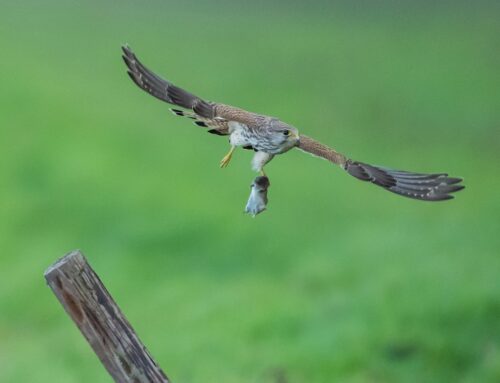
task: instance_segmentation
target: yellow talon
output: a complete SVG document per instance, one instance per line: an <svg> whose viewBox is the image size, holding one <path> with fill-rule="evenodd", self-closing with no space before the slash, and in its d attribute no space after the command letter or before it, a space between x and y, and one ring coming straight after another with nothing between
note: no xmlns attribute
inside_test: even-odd
<svg viewBox="0 0 500 383"><path fill-rule="evenodd" d="M233 153L236 147L232 146L229 152L223 158L220 162L220 167L223 168L227 167L232 157Z"/></svg>
<svg viewBox="0 0 500 383"><path fill-rule="evenodd" d="M267 176L264 171L263 169L261 170L260 171L260 176L267 177Z"/></svg>

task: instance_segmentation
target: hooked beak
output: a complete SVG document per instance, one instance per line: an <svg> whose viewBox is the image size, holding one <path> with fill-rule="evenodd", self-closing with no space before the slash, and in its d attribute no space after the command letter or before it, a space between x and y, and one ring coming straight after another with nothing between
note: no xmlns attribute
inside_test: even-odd
<svg viewBox="0 0 500 383"><path fill-rule="evenodd" d="M292 137L297 140L297 141L296 145L298 146L300 142L300 135L297 133L292 133Z"/></svg>

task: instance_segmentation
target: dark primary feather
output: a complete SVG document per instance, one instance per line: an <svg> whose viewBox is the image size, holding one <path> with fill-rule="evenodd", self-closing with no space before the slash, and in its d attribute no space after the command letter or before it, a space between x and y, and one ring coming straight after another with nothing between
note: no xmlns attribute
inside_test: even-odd
<svg viewBox="0 0 500 383"><path fill-rule="evenodd" d="M446 173L427 174L396 170L378 166L371 165L349 159L345 156L331 148L307 136L301 135L298 147L299 149L314 155L325 159L333 163L341 166L351 175L361 180L373 183L387 190L405 197L428 201L438 201L454 198L451 194L464 188L461 178L448 177Z"/></svg>
<svg viewBox="0 0 500 383"><path fill-rule="evenodd" d="M136 56L128 46L123 46L123 59L128 68L127 73L135 84L145 91L157 98L168 103L176 105L185 108L193 110L199 115L206 118L213 118L215 115L215 104L205 101L155 74L140 62Z"/></svg>
<svg viewBox="0 0 500 383"><path fill-rule="evenodd" d="M371 182L389 191L403 196L420 200L431 201L440 201L454 198L451 193L461 190L466 186L458 184L463 180L460 178L448 177L447 173L428 174L407 172L409 171L394 170L382 167L378 167L355 161L348 160L344 167L347 172L358 179Z"/></svg>

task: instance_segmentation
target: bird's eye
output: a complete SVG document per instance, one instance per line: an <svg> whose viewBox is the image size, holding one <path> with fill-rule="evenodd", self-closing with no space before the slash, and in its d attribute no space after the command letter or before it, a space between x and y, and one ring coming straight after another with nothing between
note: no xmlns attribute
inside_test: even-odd
<svg viewBox="0 0 500 383"><path fill-rule="evenodd" d="M289 130L284 130L283 133L285 136L289 136L290 132Z"/></svg>

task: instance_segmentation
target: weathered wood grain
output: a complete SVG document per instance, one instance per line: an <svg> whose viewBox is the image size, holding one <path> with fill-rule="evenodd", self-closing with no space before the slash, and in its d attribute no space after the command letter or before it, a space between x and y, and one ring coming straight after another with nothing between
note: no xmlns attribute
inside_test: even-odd
<svg viewBox="0 0 500 383"><path fill-rule="evenodd" d="M49 267L45 273L46 281L65 309L82 333L114 380L119 383L139 383L154 382L169 383L169 379L153 359L97 275L87 262L82 253L78 251L73 251Z"/></svg>

